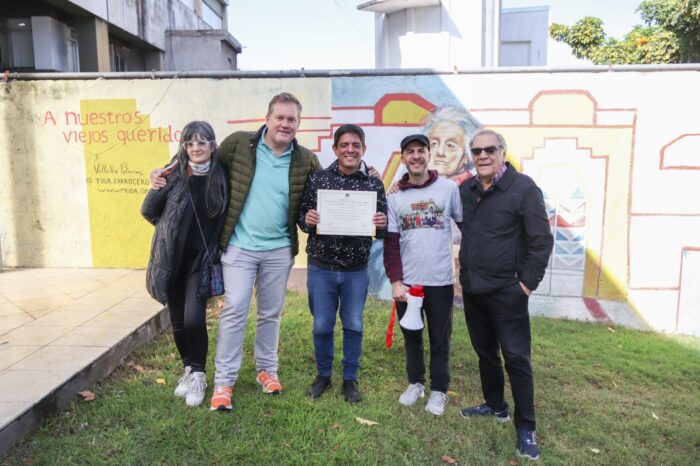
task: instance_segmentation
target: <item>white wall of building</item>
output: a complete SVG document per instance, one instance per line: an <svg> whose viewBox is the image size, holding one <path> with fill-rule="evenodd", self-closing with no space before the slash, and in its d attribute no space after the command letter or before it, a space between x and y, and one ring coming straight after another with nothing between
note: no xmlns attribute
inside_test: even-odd
<svg viewBox="0 0 700 466"><path fill-rule="evenodd" d="M368 6L366 11L375 11L375 67L380 68L423 68L450 69L456 67L460 69L487 66L493 66L497 63L498 47L497 35L500 6L500 0L484 0L484 2L453 0L444 0L436 5L434 1L412 2L410 4L425 5L406 8L399 8L389 12L378 12L379 7Z"/></svg>
<svg viewBox="0 0 700 466"><path fill-rule="evenodd" d="M549 6L537 7L506 9L501 10L500 25L500 35L499 66L547 66L547 50L549 39L548 31L549 25Z"/></svg>

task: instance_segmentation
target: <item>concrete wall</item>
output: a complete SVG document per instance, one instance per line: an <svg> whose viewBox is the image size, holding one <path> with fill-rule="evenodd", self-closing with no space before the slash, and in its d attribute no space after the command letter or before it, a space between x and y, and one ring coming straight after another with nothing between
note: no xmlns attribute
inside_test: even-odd
<svg viewBox="0 0 700 466"><path fill-rule="evenodd" d="M536 313L700 335L700 168L700 125L695 115L700 102L697 71L595 72L310 78L51 81L12 81L4 84L0 100L0 186L0 243L5 267L144 267L153 230L139 215L139 206L148 188L147 174L154 167L164 165L177 148L180 130L190 119L210 120L220 140L232 131L256 129L263 121L269 98L284 89L298 95L304 106L299 141L317 153L325 166L332 160L332 131L343 122L363 125L367 135L367 161L381 170L386 185L399 176L398 143L405 134L424 130L439 148L446 134L426 129L431 117L445 115L456 124L469 117L506 135L510 162L535 179L544 191L556 244L548 272L532 301ZM372 261L372 291L387 296L380 255L375 248ZM452 153L469 169L469 159L463 148L469 133L453 141ZM471 175L466 171L456 178L453 173L442 173L458 182ZM296 258L299 274L306 266L304 257Z"/></svg>
<svg viewBox="0 0 700 466"><path fill-rule="evenodd" d="M195 13L187 4L179 0L108 0L72 0L70 1L109 23L147 42L153 46L163 51L166 49L166 38L165 31L171 29L183 29L187 30L208 29L212 27Z"/></svg>
<svg viewBox="0 0 700 466"><path fill-rule="evenodd" d="M105 21L96 17L87 17L76 20L76 29L78 37L80 64L81 71L89 71L106 72L110 71L109 41L108 26Z"/></svg>
<svg viewBox="0 0 700 466"><path fill-rule="evenodd" d="M200 30L196 31L168 31L168 48L166 52L167 61L166 66L168 70L189 71L199 71L203 70L214 71L226 71L235 70L237 66L237 56L234 46L235 41L227 32L219 30Z"/></svg>

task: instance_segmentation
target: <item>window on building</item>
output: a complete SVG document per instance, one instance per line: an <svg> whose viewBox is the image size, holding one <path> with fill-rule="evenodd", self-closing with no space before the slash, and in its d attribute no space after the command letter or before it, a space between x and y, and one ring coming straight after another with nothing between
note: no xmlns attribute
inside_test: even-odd
<svg viewBox="0 0 700 466"><path fill-rule="evenodd" d="M224 9L223 5L218 1L220 0L203 0L203 3L211 9L219 18L223 18L224 13Z"/></svg>
<svg viewBox="0 0 700 466"><path fill-rule="evenodd" d="M72 28L68 28L67 48L68 50L68 60L67 67L69 72L80 72L78 44L77 35L76 30Z"/></svg>
<svg viewBox="0 0 700 466"><path fill-rule="evenodd" d="M120 53L120 47L110 44L111 51L110 55L111 59L111 71L116 72L123 72L128 71L127 68L126 62L124 58Z"/></svg>
<svg viewBox="0 0 700 466"><path fill-rule="evenodd" d="M9 57L9 67L15 69L33 69L35 65L31 25L31 18L8 18L6 21L6 30L7 46Z"/></svg>
<svg viewBox="0 0 700 466"><path fill-rule="evenodd" d="M224 22L223 20L225 12L225 6L218 0L203 0L202 9L202 20L214 29L222 29Z"/></svg>
<svg viewBox="0 0 700 466"><path fill-rule="evenodd" d="M10 68L9 55L7 44L7 32L5 28L5 24L4 20L0 19L0 72Z"/></svg>
<svg viewBox="0 0 700 466"><path fill-rule="evenodd" d="M195 9L195 0L180 0L180 1L192 10L194 11Z"/></svg>

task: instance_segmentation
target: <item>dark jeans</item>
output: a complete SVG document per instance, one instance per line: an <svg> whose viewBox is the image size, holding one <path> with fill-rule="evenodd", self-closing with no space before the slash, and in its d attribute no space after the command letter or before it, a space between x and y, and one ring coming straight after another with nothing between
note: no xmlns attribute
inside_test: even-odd
<svg viewBox="0 0 700 466"><path fill-rule="evenodd" d="M427 324L430 346L430 390L446 393L450 383L449 357L452 328L452 310L454 295L454 286L450 284L443 286L424 286L425 295L422 310ZM423 341L423 330L407 330L401 327L405 342L406 360L406 366L409 383L418 383L425 384L425 359ZM408 303L402 302L397 302L397 316L399 320L403 317Z"/></svg>
<svg viewBox="0 0 700 466"><path fill-rule="evenodd" d="M197 290L200 278L199 271L190 274L189 264L183 263L175 280L169 290L167 306L169 311L171 321L174 340L184 366L191 366L193 372L204 372L208 348L208 340L206 324L206 300L202 301L197 299Z"/></svg>
<svg viewBox="0 0 700 466"><path fill-rule="evenodd" d="M533 375L530 361L531 349L531 336L528 309L528 298L517 282L507 288L484 294L464 294L464 311L472 345L479 359L479 367L483 394L486 404L493 409L500 409L505 405L504 392L504 374L499 349L505 361L505 369L509 376L515 407L514 418L515 428L522 429L535 430L534 389Z"/></svg>
<svg viewBox="0 0 700 466"><path fill-rule="evenodd" d="M310 311L313 317L313 336L317 373L321 376L331 376L334 356L334 328L336 320L336 313L340 315L343 331L343 380L356 380L362 348L363 326L363 314L368 288L368 273L366 269L357 271L331 271L309 263L307 279L308 295Z"/></svg>

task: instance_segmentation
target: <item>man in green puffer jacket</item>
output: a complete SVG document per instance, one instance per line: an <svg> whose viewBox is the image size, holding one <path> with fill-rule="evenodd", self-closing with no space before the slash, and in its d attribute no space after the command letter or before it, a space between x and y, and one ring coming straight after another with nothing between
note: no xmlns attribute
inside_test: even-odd
<svg viewBox="0 0 700 466"><path fill-rule="evenodd" d="M220 318L217 339L215 385L210 410L231 410L232 388L236 381L242 361L245 326L254 284L258 309L254 347L257 375L256 380L265 393L278 394L283 390L277 376L279 328L288 278L299 248L296 226L299 205L307 177L312 172L321 168L316 155L297 143L295 136L300 121L301 103L290 93L281 93L270 101L265 125L256 133L238 132L229 136L222 142L220 150L231 180L231 197L220 241L226 294L225 304Z"/></svg>

